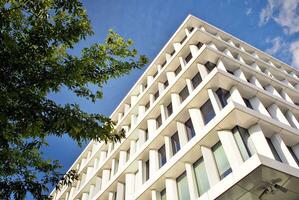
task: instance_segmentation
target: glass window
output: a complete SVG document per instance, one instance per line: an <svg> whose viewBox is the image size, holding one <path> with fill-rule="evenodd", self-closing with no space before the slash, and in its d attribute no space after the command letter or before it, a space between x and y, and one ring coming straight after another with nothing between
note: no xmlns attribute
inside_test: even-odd
<svg viewBox="0 0 299 200"><path fill-rule="evenodd" d="M165 188L160 192L161 200L167 200L166 195L166 189Z"/></svg>
<svg viewBox="0 0 299 200"><path fill-rule="evenodd" d="M178 132L175 132L171 137L172 148L173 154L174 156L180 149L180 145L179 141Z"/></svg>
<svg viewBox="0 0 299 200"><path fill-rule="evenodd" d="M251 140L248 133L247 129L242 128L242 127L237 126L232 130L233 134L233 135L238 146L240 151L243 158L243 160L247 160L250 157L256 152L252 141Z"/></svg>
<svg viewBox="0 0 299 200"><path fill-rule="evenodd" d="M145 132L145 139L147 142L148 138L148 129L146 129Z"/></svg>
<svg viewBox="0 0 299 200"><path fill-rule="evenodd" d="M188 141L192 139L195 135L195 131L192 123L192 120L189 118L185 123L185 125L187 133Z"/></svg>
<svg viewBox="0 0 299 200"><path fill-rule="evenodd" d="M216 93L218 97L222 107L223 108L227 105L229 97L230 97L230 92L224 89L220 88L214 93Z"/></svg>
<svg viewBox="0 0 299 200"><path fill-rule="evenodd" d="M115 159L115 164L114 173L112 174L116 174L118 170L119 164L119 160L117 159Z"/></svg>
<svg viewBox="0 0 299 200"><path fill-rule="evenodd" d="M187 86L185 86L180 92L179 95L182 103L189 95L189 92Z"/></svg>
<svg viewBox="0 0 299 200"><path fill-rule="evenodd" d="M293 147L287 146L287 148L288 148L290 152L297 164L299 167L299 161L297 157L292 148Z"/></svg>
<svg viewBox="0 0 299 200"><path fill-rule="evenodd" d="M199 49L202 47L203 43L199 42L196 44L196 47Z"/></svg>
<svg viewBox="0 0 299 200"><path fill-rule="evenodd" d="M170 54L172 57L175 53L175 50L173 50Z"/></svg>
<svg viewBox="0 0 299 200"><path fill-rule="evenodd" d="M196 88L202 81L202 79L200 73L198 72L191 80L193 87L194 88Z"/></svg>
<svg viewBox="0 0 299 200"><path fill-rule="evenodd" d="M208 69L209 72L211 72L216 66L217 65L209 61L207 62L206 62L204 66Z"/></svg>
<svg viewBox="0 0 299 200"><path fill-rule="evenodd" d="M226 156L222 145L220 141L212 147L212 149L216 163L218 170L220 178L222 179L230 173L232 172L232 171Z"/></svg>
<svg viewBox="0 0 299 200"><path fill-rule="evenodd" d="M162 68L166 65L167 61L164 61L161 66Z"/></svg>
<svg viewBox="0 0 299 200"><path fill-rule="evenodd" d="M178 193L179 199L182 200L190 200L190 196L188 187L188 183L186 173L185 171L184 173L180 175L177 179Z"/></svg>
<svg viewBox="0 0 299 200"><path fill-rule="evenodd" d="M210 120L214 118L215 114L214 110L210 101L211 100L209 100L205 102L200 108L202 115L204 119L204 123L207 124Z"/></svg>
<svg viewBox="0 0 299 200"><path fill-rule="evenodd" d="M158 151L159 161L159 167L162 167L166 162L166 156L165 145L162 145Z"/></svg>
<svg viewBox="0 0 299 200"><path fill-rule="evenodd" d="M156 125L158 129L162 124L162 119L160 114L156 119Z"/></svg>
<svg viewBox="0 0 299 200"><path fill-rule="evenodd" d="M185 60L187 64L192 58L192 54L190 53L186 56Z"/></svg>
<svg viewBox="0 0 299 200"><path fill-rule="evenodd" d="M154 99L156 100L159 96L159 89L154 95Z"/></svg>
<svg viewBox="0 0 299 200"><path fill-rule="evenodd" d="M148 102L145 106L145 110L148 110L150 106L150 102Z"/></svg>
<svg viewBox="0 0 299 200"><path fill-rule="evenodd" d="M200 195L201 195L207 191L210 187L206 171L204 164L203 158L201 157L200 159L196 161L193 165L196 179L197 187Z"/></svg>
<svg viewBox="0 0 299 200"><path fill-rule="evenodd" d="M127 151L127 158L126 156L127 160L125 161L128 161L130 157L130 146Z"/></svg>
<svg viewBox="0 0 299 200"><path fill-rule="evenodd" d="M249 100L245 98L243 98L243 99L245 103L248 108L253 109L253 108Z"/></svg>
<svg viewBox="0 0 299 200"><path fill-rule="evenodd" d="M274 155L275 160L282 162L281 158L280 157L273 144L270 138L266 138L268 144L271 150L273 155Z"/></svg>
<svg viewBox="0 0 299 200"><path fill-rule="evenodd" d="M155 78L157 76L158 72L157 70L153 76Z"/></svg>
<svg viewBox="0 0 299 200"><path fill-rule="evenodd" d="M176 76L180 73L182 69L181 65L179 65L174 72Z"/></svg>
<svg viewBox="0 0 299 200"><path fill-rule="evenodd" d="M167 116L169 117L173 112L172 104L171 101L167 107Z"/></svg>
<svg viewBox="0 0 299 200"><path fill-rule="evenodd" d="M163 84L165 89L166 88L167 88L169 84L168 80L166 80Z"/></svg>
<svg viewBox="0 0 299 200"><path fill-rule="evenodd" d="M181 40L180 44L183 44L186 39L187 39L187 35L186 34L182 40Z"/></svg>
<svg viewBox="0 0 299 200"><path fill-rule="evenodd" d="M145 163L145 180L147 181L149 178L149 161L148 159Z"/></svg>

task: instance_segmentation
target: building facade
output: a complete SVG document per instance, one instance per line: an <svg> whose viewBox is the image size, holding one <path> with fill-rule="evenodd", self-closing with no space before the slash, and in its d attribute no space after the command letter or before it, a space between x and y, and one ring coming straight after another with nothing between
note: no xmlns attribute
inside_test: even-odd
<svg viewBox="0 0 299 200"><path fill-rule="evenodd" d="M99 143L92 141L86 148L71 167L79 171L79 180L59 191L54 191L50 194L56 199L69 200L73 199L92 200L130 200L134 199L143 200L193 200L232 199L245 200L258 199L299 200L299 194L299 105L299 72L295 69L221 30L193 16L189 15L112 114L111 118L117 123L116 130L124 129L127 137L119 143Z"/></svg>

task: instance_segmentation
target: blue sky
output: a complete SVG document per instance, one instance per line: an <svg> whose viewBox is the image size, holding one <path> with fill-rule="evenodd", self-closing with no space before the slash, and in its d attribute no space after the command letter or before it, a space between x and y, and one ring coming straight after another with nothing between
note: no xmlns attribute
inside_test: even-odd
<svg viewBox="0 0 299 200"><path fill-rule="evenodd" d="M82 48L90 45L96 42L102 42L110 27L125 38L129 38L133 39L135 48L141 53L147 55L150 60L154 58L189 13L214 25L254 46L271 54L287 63L299 68L299 0L250 0L246 1L236 0L176 0L152 0L148 1L142 0L96 0L83 2L92 24L95 35L79 43L72 51L72 53L79 55ZM51 94L50 98L62 104L67 103L78 103L83 110L92 113L102 113L109 116L146 68L133 71L130 74L118 79L109 81L104 88L104 98L94 104L83 99L78 98L64 90L58 94ZM62 170L65 171L70 167L82 150L79 146L67 137L57 138L51 136L48 140L50 146L44 149L44 154L46 158L53 159L58 159L64 167Z"/></svg>

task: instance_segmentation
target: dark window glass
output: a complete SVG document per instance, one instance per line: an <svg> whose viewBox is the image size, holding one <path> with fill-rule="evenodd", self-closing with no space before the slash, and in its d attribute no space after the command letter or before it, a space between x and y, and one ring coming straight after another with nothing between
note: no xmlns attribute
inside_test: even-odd
<svg viewBox="0 0 299 200"><path fill-rule="evenodd" d="M203 43L199 42L196 44L196 47L199 49L202 47Z"/></svg>
<svg viewBox="0 0 299 200"><path fill-rule="evenodd" d="M281 158L280 157L273 144L271 140L269 139L271 138L266 138L268 144L270 148L275 159L276 160L282 162Z"/></svg>
<svg viewBox="0 0 299 200"><path fill-rule="evenodd" d="M127 159L126 160L128 161L130 157L130 146L129 149L127 151L127 158L126 156Z"/></svg>
<svg viewBox="0 0 299 200"><path fill-rule="evenodd" d="M167 200L166 195L166 189L165 188L160 192L161 200Z"/></svg>
<svg viewBox="0 0 299 200"><path fill-rule="evenodd" d="M227 69L226 69L228 73L232 74L233 75L235 74L231 71Z"/></svg>
<svg viewBox="0 0 299 200"><path fill-rule="evenodd" d="M202 156L200 159L196 161L193 165L196 181L198 190L200 195L201 195L206 192L206 191L210 189L210 186L206 171L206 170Z"/></svg>
<svg viewBox="0 0 299 200"><path fill-rule="evenodd" d="M145 109L148 110L150 106L150 102L149 102L145 105Z"/></svg>
<svg viewBox="0 0 299 200"><path fill-rule="evenodd" d="M166 65L167 61L164 61L161 66L162 68Z"/></svg>
<svg viewBox="0 0 299 200"><path fill-rule="evenodd" d="M192 58L192 54L190 53L186 56L185 60L187 64Z"/></svg>
<svg viewBox="0 0 299 200"><path fill-rule="evenodd" d="M159 89L154 95L154 99L156 100L159 96Z"/></svg>
<svg viewBox="0 0 299 200"><path fill-rule="evenodd" d="M158 151L159 159L159 167L162 167L166 162L166 156L165 145L162 145Z"/></svg>
<svg viewBox="0 0 299 200"><path fill-rule="evenodd" d="M187 134L188 140L192 139L195 135L195 131L191 120L190 117L185 123Z"/></svg>
<svg viewBox="0 0 299 200"><path fill-rule="evenodd" d="M194 88L196 88L202 81L202 79L200 73L197 73L191 80L193 87Z"/></svg>
<svg viewBox="0 0 299 200"><path fill-rule="evenodd" d="M163 84L165 89L166 88L167 88L169 84L168 80L166 80Z"/></svg>
<svg viewBox="0 0 299 200"><path fill-rule="evenodd" d="M145 176L146 182L149 178L149 166L150 168L149 164L149 160L148 159L145 163L145 169L146 167L145 172Z"/></svg>
<svg viewBox="0 0 299 200"><path fill-rule="evenodd" d="M222 179L230 173L232 172L232 170L230 166L225 153L222 145L220 141L212 147L212 149L214 156L215 160L218 170L221 179Z"/></svg>
<svg viewBox="0 0 299 200"><path fill-rule="evenodd" d="M202 115L204 119L204 123L207 124L210 120L214 118L215 114L214 110L210 101L211 100L209 100L205 102L200 108Z"/></svg>
<svg viewBox="0 0 299 200"><path fill-rule="evenodd" d="M167 107L167 112L168 118L173 112L172 103L170 101L170 103Z"/></svg>
<svg viewBox="0 0 299 200"><path fill-rule="evenodd" d="M146 129L145 132L145 139L147 142L148 138L148 129Z"/></svg>
<svg viewBox="0 0 299 200"><path fill-rule="evenodd" d="M245 103L248 108L253 109L253 108L249 100L245 98L243 98L243 99Z"/></svg>
<svg viewBox="0 0 299 200"><path fill-rule="evenodd" d="M175 72L176 77L181 71L182 70L181 65L179 65L174 72Z"/></svg>
<svg viewBox="0 0 299 200"><path fill-rule="evenodd" d="M189 92L187 86L185 86L181 91L179 94L181 101L182 102L189 96Z"/></svg>
<svg viewBox="0 0 299 200"><path fill-rule="evenodd" d="M158 72L157 70L153 76L154 77L156 77L158 73Z"/></svg>
<svg viewBox="0 0 299 200"><path fill-rule="evenodd" d="M222 106L223 109L227 104L227 102L230 96L230 92L221 88L219 88L216 92L217 95L219 99Z"/></svg>
<svg viewBox="0 0 299 200"><path fill-rule="evenodd" d="M171 137L172 148L173 154L174 156L180 149L180 145L179 141L178 132L175 132Z"/></svg>
<svg viewBox="0 0 299 200"><path fill-rule="evenodd" d="M194 27L191 27L188 29L190 33L194 30Z"/></svg>
<svg viewBox="0 0 299 200"><path fill-rule="evenodd" d="M208 70L210 73L216 66L217 65L209 61L205 63L205 66Z"/></svg>
<svg viewBox="0 0 299 200"><path fill-rule="evenodd" d="M173 50L170 54L172 57L175 53L175 50Z"/></svg>
<svg viewBox="0 0 299 200"><path fill-rule="evenodd" d="M299 167L299 161L296 155L293 150L289 145L288 148L290 152L297 164Z"/></svg>
<svg viewBox="0 0 299 200"><path fill-rule="evenodd" d="M176 181L177 181L177 185L178 191L179 200L190 200L190 196L188 182L186 174L186 172L185 172L179 176Z"/></svg>
<svg viewBox="0 0 299 200"><path fill-rule="evenodd" d="M162 119L160 114L156 119L157 128L159 128L162 124Z"/></svg>
<svg viewBox="0 0 299 200"><path fill-rule="evenodd" d="M181 40L180 44L183 44L184 42L187 38L186 34L182 40Z"/></svg>

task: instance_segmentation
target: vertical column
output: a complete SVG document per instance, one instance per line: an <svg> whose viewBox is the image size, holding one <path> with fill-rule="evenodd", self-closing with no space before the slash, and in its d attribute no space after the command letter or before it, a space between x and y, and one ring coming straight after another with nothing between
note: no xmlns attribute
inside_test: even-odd
<svg viewBox="0 0 299 200"><path fill-rule="evenodd" d="M258 71L261 71L260 67L254 62L255 63L251 64L252 68L253 68Z"/></svg>
<svg viewBox="0 0 299 200"><path fill-rule="evenodd" d="M207 173L207 178L208 176L209 183L211 187L218 183L220 181L220 177L219 176L217 167L212 150L209 147L201 146L201 149L204 161L205 168Z"/></svg>
<svg viewBox="0 0 299 200"><path fill-rule="evenodd" d="M180 50L181 46L181 44L179 43L173 43L173 46L176 52Z"/></svg>
<svg viewBox="0 0 299 200"><path fill-rule="evenodd" d="M172 139L168 136L164 136L165 146L166 158L167 162L173 155L171 140Z"/></svg>
<svg viewBox="0 0 299 200"><path fill-rule="evenodd" d="M180 144L180 146L183 147L188 141L186 128L184 124L180 122L177 122L177 128Z"/></svg>
<svg viewBox="0 0 299 200"><path fill-rule="evenodd" d="M288 110L285 115L286 119L288 120L292 127L293 126L295 128L299 129L299 123L295 116L294 115L290 110Z"/></svg>
<svg viewBox="0 0 299 200"><path fill-rule="evenodd" d="M117 170L118 166L118 160L115 158L112 159L111 170L111 175L113 175L117 172L118 168Z"/></svg>
<svg viewBox="0 0 299 200"><path fill-rule="evenodd" d="M197 199L199 196L197 188L197 185L195 176L192 164L188 163L185 163L185 166L187 178L188 184L190 195L190 199L193 200Z"/></svg>
<svg viewBox="0 0 299 200"><path fill-rule="evenodd" d="M115 198L115 193L113 192L109 192L108 195L108 200L114 200Z"/></svg>
<svg viewBox="0 0 299 200"><path fill-rule="evenodd" d="M144 87L141 83L139 86L139 92L141 95L144 91Z"/></svg>
<svg viewBox="0 0 299 200"><path fill-rule="evenodd" d="M289 123L282 112L281 111L279 107L275 104L273 104L269 106L267 110L268 110L271 116L275 119L287 125L291 125Z"/></svg>
<svg viewBox="0 0 299 200"><path fill-rule="evenodd" d="M270 84L266 86L265 89L267 91L273 95L278 97L281 98L281 97L277 90Z"/></svg>
<svg viewBox="0 0 299 200"><path fill-rule="evenodd" d="M122 113L118 113L118 124L120 122L123 116L123 114Z"/></svg>
<svg viewBox="0 0 299 200"><path fill-rule="evenodd" d="M146 111L145 106L141 105L139 106L138 107L138 120L140 120L144 117L145 111Z"/></svg>
<svg viewBox="0 0 299 200"><path fill-rule="evenodd" d="M201 134L201 130L204 126L204 121L200 110L196 108L192 108L188 110L190 115L191 119L196 135L200 135Z"/></svg>
<svg viewBox="0 0 299 200"><path fill-rule="evenodd" d="M290 165L294 167L298 167L298 166L295 160L288 149L284 142L282 138L279 134L275 133L271 138L271 141L275 148L279 156L284 163L288 163Z"/></svg>
<svg viewBox="0 0 299 200"><path fill-rule="evenodd" d="M134 95L132 95L131 98L131 105L134 105L137 101L138 97Z"/></svg>
<svg viewBox="0 0 299 200"><path fill-rule="evenodd" d="M98 176L96 176L96 183L94 191L94 195L95 194L99 191L101 190L102 186L102 178Z"/></svg>
<svg viewBox="0 0 299 200"><path fill-rule="evenodd" d="M174 81L175 79L175 73L173 72L166 72L167 79L169 83L170 86Z"/></svg>
<svg viewBox="0 0 299 200"><path fill-rule="evenodd" d="M149 171L150 177L152 177L156 174L155 173L159 168L159 161L158 150L154 149L150 149L149 154L149 167L150 167Z"/></svg>
<svg viewBox="0 0 299 200"><path fill-rule="evenodd" d="M200 74L203 80L204 80L207 75L209 74L208 70L205 66L201 64L197 64L197 67Z"/></svg>
<svg viewBox="0 0 299 200"><path fill-rule="evenodd" d="M122 167L125 165L127 158L127 152L125 151L120 151L119 156L119 166Z"/></svg>
<svg viewBox="0 0 299 200"><path fill-rule="evenodd" d="M239 148L236 143L232 132L229 130L222 130L217 132L222 145L228 160L231 167L233 171L237 171L239 167L243 162L243 159L240 152Z"/></svg>
<svg viewBox="0 0 299 200"><path fill-rule="evenodd" d="M255 147L257 153L264 156L268 157L272 159L275 159L269 146L262 130L259 124L254 124L256 125L251 126L248 130L251 139Z"/></svg>
<svg viewBox="0 0 299 200"><path fill-rule="evenodd" d="M102 189L104 185L105 187L109 181L110 177L110 169L104 169L102 172Z"/></svg>
<svg viewBox="0 0 299 200"><path fill-rule="evenodd" d="M190 79L186 79L186 83L189 93L190 95L194 89L193 86L193 85Z"/></svg>
<svg viewBox="0 0 299 200"><path fill-rule="evenodd" d="M129 110L130 109L130 105L126 103L124 106L124 113L126 114Z"/></svg>
<svg viewBox="0 0 299 200"><path fill-rule="evenodd" d="M119 182L117 184L117 191L116 200L125 200L125 185L123 183Z"/></svg>
<svg viewBox="0 0 299 200"><path fill-rule="evenodd" d="M215 112L216 113L220 112L221 110L221 105L218 97L213 90L209 88L207 91L208 91L208 95L212 105Z"/></svg>
<svg viewBox="0 0 299 200"><path fill-rule="evenodd" d="M245 75L240 68L237 70L236 70L233 72L235 76L236 76L244 81L248 82L247 81L247 79Z"/></svg>
<svg viewBox="0 0 299 200"><path fill-rule="evenodd" d="M164 105L162 105L164 104L160 105L160 110L162 122L165 122L167 118L166 109Z"/></svg>
<svg viewBox="0 0 299 200"><path fill-rule="evenodd" d="M154 76L147 76L147 85L150 86L154 78L152 77Z"/></svg>
<svg viewBox="0 0 299 200"><path fill-rule="evenodd" d="M251 97L253 98L249 99L250 103L254 110L269 117L271 117L270 115L260 100L255 96L256 97Z"/></svg>
<svg viewBox="0 0 299 200"><path fill-rule="evenodd" d="M196 46L197 45L189 45L190 51L192 55L192 57L195 57L197 55L198 49Z"/></svg>
<svg viewBox="0 0 299 200"><path fill-rule="evenodd" d="M145 168L143 160L139 160L137 161L138 169L138 173L135 175L137 176L136 179L136 188L139 188L144 182L144 168Z"/></svg>
<svg viewBox="0 0 299 200"><path fill-rule="evenodd" d="M293 100L292 100L288 94L283 90L285 89L282 89L280 93L281 96L287 101L292 104L294 104Z"/></svg>
<svg viewBox="0 0 299 200"><path fill-rule="evenodd" d="M134 194L135 184L135 174L133 173L127 173L125 176L126 181L125 188L125 199L127 200L131 199L133 194Z"/></svg>
<svg viewBox="0 0 299 200"><path fill-rule="evenodd" d="M88 180L91 176L94 169L94 167L93 166L88 166L87 169L86 177L87 175L86 179Z"/></svg>
<svg viewBox="0 0 299 200"><path fill-rule="evenodd" d="M82 195L81 200L88 200L88 193L86 192L85 191Z"/></svg>
<svg viewBox="0 0 299 200"><path fill-rule="evenodd" d="M221 60L222 59L218 59L217 66L218 69L225 71L227 71L225 66Z"/></svg>
<svg viewBox="0 0 299 200"><path fill-rule="evenodd" d="M298 160L299 160L299 143L291 147L294 153Z"/></svg>
<svg viewBox="0 0 299 200"><path fill-rule="evenodd" d="M179 200L178 196L178 192L177 187L176 179L170 178L166 178L165 182L166 186L166 195L167 199L172 200Z"/></svg>
<svg viewBox="0 0 299 200"><path fill-rule="evenodd" d="M150 106L152 106L154 104L155 98L153 94L149 94L149 98Z"/></svg>
<svg viewBox="0 0 299 200"><path fill-rule="evenodd" d="M130 140L130 156L134 155L136 151L136 141L134 140Z"/></svg>
<svg viewBox="0 0 299 200"><path fill-rule="evenodd" d="M246 63L243 58L242 58L240 54L237 55L237 60L244 64L246 64Z"/></svg>
<svg viewBox="0 0 299 200"><path fill-rule="evenodd" d="M160 192L159 192L156 190L152 190L151 193L151 200L161 200L161 197Z"/></svg>
<svg viewBox="0 0 299 200"><path fill-rule="evenodd" d="M252 76L250 80L248 81L251 83L261 89L264 90L263 86L261 84L255 76Z"/></svg>
<svg viewBox="0 0 299 200"><path fill-rule="evenodd" d="M237 87L235 86L233 86L230 90L230 94L231 98L234 102L238 103L244 106L246 106L246 105Z"/></svg>
<svg viewBox="0 0 299 200"><path fill-rule="evenodd" d="M147 122L148 129L149 137L153 137L154 133L155 134L157 127L156 120L154 119L148 119Z"/></svg>
<svg viewBox="0 0 299 200"><path fill-rule="evenodd" d="M164 84L160 82L159 81L158 86L159 94L162 94L164 90Z"/></svg>
<svg viewBox="0 0 299 200"><path fill-rule="evenodd" d="M174 111L176 111L180 105L181 101L180 103L180 98L179 94L175 93L172 93L171 96L172 106Z"/></svg>
<svg viewBox="0 0 299 200"><path fill-rule="evenodd" d="M92 199L94 192L95 185L93 184L91 184L89 190L89 199ZM66 198L66 200L67 200L67 199Z"/></svg>

